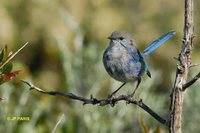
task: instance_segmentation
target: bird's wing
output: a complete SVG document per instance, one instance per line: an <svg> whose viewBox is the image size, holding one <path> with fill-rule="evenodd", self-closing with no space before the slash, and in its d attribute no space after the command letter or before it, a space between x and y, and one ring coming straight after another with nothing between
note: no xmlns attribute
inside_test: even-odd
<svg viewBox="0 0 200 133"><path fill-rule="evenodd" d="M137 50L137 52L140 58L139 58L144 70L145 70L146 74L151 78L151 74L148 68L148 64L147 63L141 54L139 50Z"/></svg>
<svg viewBox="0 0 200 133"><path fill-rule="evenodd" d="M148 46L143 52L143 56L144 54L145 56L150 54L151 53L162 44L172 37L174 35L175 35L176 32L174 31L170 31L172 32L169 32L158 39L154 41L150 44Z"/></svg>
<svg viewBox="0 0 200 133"><path fill-rule="evenodd" d="M139 52L137 48L135 47L129 47L131 48L127 48L128 54L130 54L136 63L137 62L138 62L140 58L140 53L137 52Z"/></svg>
<svg viewBox="0 0 200 133"><path fill-rule="evenodd" d="M148 67L147 63L143 57L138 49L134 47L131 47L128 51L129 55L130 53L133 59L132 58L133 63L134 61L136 65L137 66L139 67L133 67L137 70L135 70L139 76L141 74L144 69L146 73L150 78L151 76L149 69L148 71Z"/></svg>

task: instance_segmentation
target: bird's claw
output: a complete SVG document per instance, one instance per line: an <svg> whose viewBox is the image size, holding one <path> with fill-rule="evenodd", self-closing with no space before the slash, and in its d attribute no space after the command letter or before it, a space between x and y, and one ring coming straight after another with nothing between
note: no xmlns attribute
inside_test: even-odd
<svg viewBox="0 0 200 133"><path fill-rule="evenodd" d="M111 99L115 98L115 96L116 98L115 93L112 93L108 95L108 98Z"/></svg>
<svg viewBox="0 0 200 133"><path fill-rule="evenodd" d="M129 94L131 95L127 95L126 105L127 104L131 103L129 102L132 101L134 100L134 98L133 96L135 95Z"/></svg>

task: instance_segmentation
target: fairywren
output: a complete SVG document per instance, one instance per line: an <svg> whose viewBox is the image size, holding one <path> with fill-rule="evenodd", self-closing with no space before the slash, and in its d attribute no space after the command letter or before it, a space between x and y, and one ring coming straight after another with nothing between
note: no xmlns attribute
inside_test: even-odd
<svg viewBox="0 0 200 133"><path fill-rule="evenodd" d="M149 44L147 48L141 53L140 52L136 47L136 43L134 39L132 38L131 34L126 31L120 30L113 32L110 37L107 37L110 41L109 45L104 52L103 56L103 60L104 66L109 75L113 78L118 81L123 82L123 84L115 91L110 95L113 96L116 92L120 90L122 86L123 86L128 82L137 81L137 84L135 89L131 95L129 96L133 96L136 90L141 82L141 77L145 72L150 78L151 76L149 69L148 71L148 66L143 56L149 55L151 53L162 44L174 35L176 33L173 31L169 32L158 39Z"/></svg>

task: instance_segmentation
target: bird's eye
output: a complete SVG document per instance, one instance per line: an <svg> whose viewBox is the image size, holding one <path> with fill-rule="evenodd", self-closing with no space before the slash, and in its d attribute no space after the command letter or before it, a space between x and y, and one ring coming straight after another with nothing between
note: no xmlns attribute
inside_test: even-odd
<svg viewBox="0 0 200 133"><path fill-rule="evenodd" d="M118 39L122 40L125 38L121 37Z"/></svg>

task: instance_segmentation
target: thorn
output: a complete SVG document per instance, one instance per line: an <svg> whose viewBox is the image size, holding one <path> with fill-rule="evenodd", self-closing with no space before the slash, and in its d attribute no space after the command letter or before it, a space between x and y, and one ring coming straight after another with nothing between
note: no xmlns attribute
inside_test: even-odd
<svg viewBox="0 0 200 133"><path fill-rule="evenodd" d="M138 103L141 105L142 105L143 101L141 98Z"/></svg>
<svg viewBox="0 0 200 133"><path fill-rule="evenodd" d="M184 43L186 40L185 39L181 39L182 42Z"/></svg>
<svg viewBox="0 0 200 133"><path fill-rule="evenodd" d="M179 61L179 58L177 57L173 57L174 60Z"/></svg>
<svg viewBox="0 0 200 133"><path fill-rule="evenodd" d="M193 35L192 38L193 39L197 36L195 35Z"/></svg>
<svg viewBox="0 0 200 133"><path fill-rule="evenodd" d="M190 68L198 66L200 66L199 62L198 64L190 64L189 67Z"/></svg>

